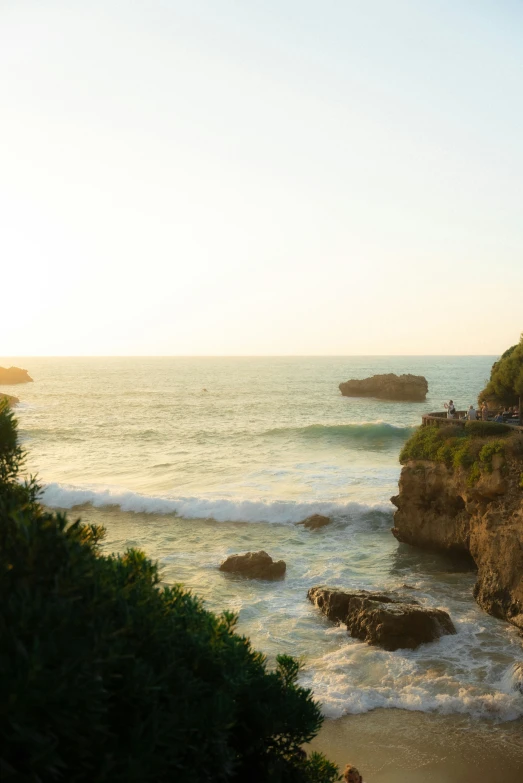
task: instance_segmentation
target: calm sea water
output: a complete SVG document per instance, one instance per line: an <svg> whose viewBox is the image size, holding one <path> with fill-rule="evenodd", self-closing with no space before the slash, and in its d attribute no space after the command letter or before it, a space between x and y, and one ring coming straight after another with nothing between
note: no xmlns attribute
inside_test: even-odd
<svg viewBox="0 0 523 783"><path fill-rule="evenodd" d="M481 612L471 597L475 575L445 558L400 545L391 535L392 513L389 497L397 491L399 449L425 412L440 407L451 396L459 408L469 407L486 381L494 357L333 357L325 358L144 358L3 359L0 364L26 366L36 383L1 389L21 397L17 413L30 471L45 485L44 502L106 525L108 534L105 546L111 552L138 545L160 563L165 582L181 582L201 595L212 610L231 609L239 613L239 628L272 660L279 651L303 657L303 682L313 688L328 717L367 711L379 706L468 715L509 721L523 715L523 697L513 689L513 664L523 657L517 630ZM308 587L319 584L387 590L408 584L422 604L448 609L459 632L413 651L387 652L350 639L344 630L333 626L305 599ZM338 382L382 372L411 372L427 376L430 392L426 403L395 403L341 397ZM217 566L228 553L261 549L288 562L286 579L276 583L241 580L218 572ZM330 527L312 533L294 524L314 512L326 513L335 520Z"/></svg>

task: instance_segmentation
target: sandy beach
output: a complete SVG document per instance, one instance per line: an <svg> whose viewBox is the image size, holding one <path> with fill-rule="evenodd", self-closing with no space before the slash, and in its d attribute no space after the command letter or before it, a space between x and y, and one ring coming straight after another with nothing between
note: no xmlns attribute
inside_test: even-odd
<svg viewBox="0 0 523 783"><path fill-rule="evenodd" d="M465 716L430 714L403 710L379 709L362 715L351 715L335 720L327 720L318 736L311 745L313 749L322 751L342 768L347 762L357 766L366 783L475 783L480 780L495 783L520 783L523 779L523 719L501 724L475 721Z"/></svg>

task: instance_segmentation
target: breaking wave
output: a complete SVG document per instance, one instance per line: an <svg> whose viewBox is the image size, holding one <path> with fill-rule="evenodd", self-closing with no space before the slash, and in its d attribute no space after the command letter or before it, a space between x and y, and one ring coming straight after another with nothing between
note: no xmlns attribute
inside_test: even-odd
<svg viewBox="0 0 523 783"><path fill-rule="evenodd" d="M381 421L355 423L335 424L330 425L322 424L316 424L303 427L277 428L267 431L266 435L282 436L286 435L302 437L306 439L321 439L350 441L364 445L405 441L412 435L417 427L409 426L394 425L380 420Z"/></svg>
<svg viewBox="0 0 523 783"><path fill-rule="evenodd" d="M379 515L384 517L384 524L389 525L392 507L389 503L367 504L355 502L339 503L332 501L317 501L295 502L287 500L276 500L272 501L188 496L171 497L167 496L150 496L115 487L84 487L55 483L50 483L43 488L41 499L44 504L53 508L69 509L86 504L99 508L104 507L116 507L125 512L160 514L173 514L190 519L212 519L218 522L265 522L283 524L292 524L300 521L312 514L319 513L329 516L335 520L362 520Z"/></svg>

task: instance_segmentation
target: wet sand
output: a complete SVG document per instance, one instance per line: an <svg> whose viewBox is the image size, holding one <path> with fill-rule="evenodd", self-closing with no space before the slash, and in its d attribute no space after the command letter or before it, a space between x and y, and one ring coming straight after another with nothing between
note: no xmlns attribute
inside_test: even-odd
<svg viewBox="0 0 523 783"><path fill-rule="evenodd" d="M343 769L346 763L351 763L358 767L365 783L477 783L482 780L497 783L523 783L523 719L502 724L474 720L464 716L431 714L390 709L379 709L365 714L348 716L335 720L326 720L322 729L311 745L311 749L320 750Z"/></svg>

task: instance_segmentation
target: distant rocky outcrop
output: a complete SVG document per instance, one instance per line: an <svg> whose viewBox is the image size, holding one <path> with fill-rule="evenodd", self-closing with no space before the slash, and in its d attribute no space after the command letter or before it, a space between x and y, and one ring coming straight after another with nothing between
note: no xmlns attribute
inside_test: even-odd
<svg viewBox="0 0 523 783"><path fill-rule="evenodd" d="M2 393L0 393L0 403L7 401L8 405L11 407L18 403L19 403L19 399L17 397L9 395Z"/></svg>
<svg viewBox="0 0 523 783"><path fill-rule="evenodd" d="M27 370L11 366L13 367L6 368L0 367L0 384L11 385L29 382L33 382L33 380L29 375Z"/></svg>
<svg viewBox="0 0 523 783"><path fill-rule="evenodd" d="M408 374L398 375L391 373L372 376L361 380L353 379L339 384L339 388L343 396L356 397L372 397L389 400L400 401L425 401L428 390L428 384L425 377Z"/></svg>
<svg viewBox="0 0 523 783"><path fill-rule="evenodd" d="M423 643L431 642L443 635L456 633L455 628L448 613L440 609L424 608L415 601L392 596L385 593L369 592L364 590L347 592L320 586L308 590L308 597L331 621L344 623L351 636L391 651L401 648L414 649Z"/></svg>
<svg viewBox="0 0 523 783"><path fill-rule="evenodd" d="M331 519L328 517L319 514L315 514L308 517L304 520L295 524L300 525L312 530L318 529L328 525L331 523Z"/></svg>
<svg viewBox="0 0 523 783"><path fill-rule="evenodd" d="M220 565L219 570L226 572L235 573L250 578L254 578L271 580L282 578L286 570L286 564L283 560L275 561L264 551L257 552L248 552L244 554L235 554L228 556L224 562Z"/></svg>

